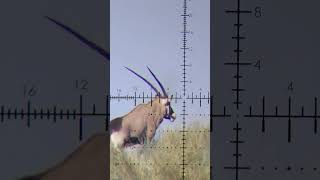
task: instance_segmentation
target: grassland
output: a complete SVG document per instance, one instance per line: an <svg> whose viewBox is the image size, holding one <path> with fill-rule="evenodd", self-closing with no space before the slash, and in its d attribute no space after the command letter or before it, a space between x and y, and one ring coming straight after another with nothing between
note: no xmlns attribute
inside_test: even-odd
<svg viewBox="0 0 320 180"><path fill-rule="evenodd" d="M127 152L121 152L111 148L111 158L110 162L111 174L111 180L175 180L182 179L182 133L178 130L160 130L160 136L157 141L149 145L145 145L140 151L134 150ZM185 167L185 179L196 180L208 180L210 176L210 153L209 149L210 145L210 134L208 130L208 126L193 123L191 128L187 128L185 133L186 137L185 146Z"/></svg>

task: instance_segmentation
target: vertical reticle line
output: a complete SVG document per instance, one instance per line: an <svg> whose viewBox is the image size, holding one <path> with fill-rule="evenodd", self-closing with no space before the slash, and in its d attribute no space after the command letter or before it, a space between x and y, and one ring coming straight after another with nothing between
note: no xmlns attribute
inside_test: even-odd
<svg viewBox="0 0 320 180"><path fill-rule="evenodd" d="M53 122L56 123L57 117L56 118L57 114L57 111L56 113L57 109L57 107L58 106L54 105L54 109L53 112L54 110L53 114L53 118L54 116Z"/></svg>
<svg viewBox="0 0 320 180"><path fill-rule="evenodd" d="M240 105L239 98L239 93L240 81L239 76L240 78L239 74L240 75L239 69L240 55L240 40L241 39L237 38L237 47L236 51L237 59L236 57L237 63L237 72L236 77L237 75L236 79L237 83L236 88L236 94L237 92L236 99L237 97L235 104L236 102L237 109L238 111L239 107L239 103ZM237 7L237 37L240 37L240 0L238 0Z"/></svg>
<svg viewBox="0 0 320 180"><path fill-rule="evenodd" d="M315 97L314 102L314 132L316 135L317 131L317 97Z"/></svg>
<svg viewBox="0 0 320 180"><path fill-rule="evenodd" d="M262 131L264 134L265 130L265 96L263 96L262 103Z"/></svg>
<svg viewBox="0 0 320 180"><path fill-rule="evenodd" d="M228 65L236 66L236 74L234 77L236 80L236 88L232 89L232 91L236 92L236 101L232 102L235 104L236 104L236 109L239 110L239 106L243 103L240 101L240 92L245 90L246 89L240 88L240 80L242 77L240 74L240 66L248 66L252 64L253 63L244 62L240 62L240 53L244 52L242 51L244 50L240 49L240 40L246 39L245 38L245 37L240 35L240 27L244 24L241 24L241 22L240 15L244 13L248 14L252 13L252 11L246 10L241 10L240 5L240 0L237 0L237 10L227 10L224 12L229 13L236 14L237 18L237 23L235 24L237 31L236 36L234 36L231 38L236 40L236 48L234 51L235 54L236 52L236 62L228 62L223 64Z"/></svg>
<svg viewBox="0 0 320 180"><path fill-rule="evenodd" d="M240 157L239 150L239 142L240 144L239 137L239 132L241 129L239 127L239 122L237 122L236 125L236 130L235 128L236 134L236 143L235 141L236 147L235 157L236 165L236 180L240 179L239 178L239 167L238 169L239 165L239 155Z"/></svg>
<svg viewBox="0 0 320 180"><path fill-rule="evenodd" d="M83 114L83 98L81 94L80 97L80 105L79 109L80 107L79 120L79 139L81 142L83 135L83 116L82 118Z"/></svg>
<svg viewBox="0 0 320 180"><path fill-rule="evenodd" d="M187 0L184 0L183 10L183 14L180 16L183 16L183 48L182 46L183 52L183 65L182 63L183 71L183 81L182 79L183 87L183 96L187 95L186 94L186 76L186 66L187 68L186 62L186 58L187 42L187 36L186 38L187 32L187 4Z"/></svg>
<svg viewBox="0 0 320 180"><path fill-rule="evenodd" d="M249 170L251 169L250 166L240 166L240 157L244 156L242 155L244 154L240 153L239 145L245 142L242 140L240 140L239 134L242 129L239 125L239 121L236 122L236 127L232 129L236 132L235 133L236 137L235 140L232 140L229 142L235 144L235 151L233 155L235 158L235 162L234 166L225 166L224 169L230 170L234 170L235 172L235 179L238 180L239 180L239 170Z"/></svg>
<svg viewBox="0 0 320 180"><path fill-rule="evenodd" d="M288 104L288 141L290 144L291 140L291 98L289 95Z"/></svg>
<svg viewBox="0 0 320 180"><path fill-rule="evenodd" d="M31 114L30 115L31 111L30 113L31 108L31 104L30 100L28 100L27 105L27 127L30 128L30 116Z"/></svg>
<svg viewBox="0 0 320 180"><path fill-rule="evenodd" d="M187 67L186 63L186 59L187 41L187 16L188 18L187 9L187 0L184 0L183 3L183 14L181 15L183 18L183 43L182 47L183 53L183 63L181 66L183 67L182 71L183 70L182 76L183 80L181 81L183 85L183 97L182 104L183 102L182 109L182 148L182 164L181 162L182 168L182 179L184 180L185 178L185 168L186 164L185 159L185 146L186 140L185 127L186 121L185 121L187 113L186 112L186 89L187 91L186 84L186 78L187 80L186 73L186 67Z"/></svg>

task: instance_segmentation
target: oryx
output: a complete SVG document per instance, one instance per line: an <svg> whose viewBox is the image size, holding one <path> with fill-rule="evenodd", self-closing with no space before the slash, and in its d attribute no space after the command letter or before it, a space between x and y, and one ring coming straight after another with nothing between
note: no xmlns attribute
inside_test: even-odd
<svg viewBox="0 0 320 180"><path fill-rule="evenodd" d="M147 67L149 71L155 79L159 85L162 91L162 94L152 84L143 77L131 69L127 67L125 68L140 78L150 86L156 93L156 97L149 102L145 104L140 104L137 106L127 114L121 117L116 118L112 120L110 124L111 136L111 143L117 148L121 148L129 146L136 144L150 143L153 138L158 127L163 120L164 119L168 119L172 122L176 119L176 115L172 108L170 103L170 99L167 94L163 86L151 70Z"/></svg>
<svg viewBox="0 0 320 180"><path fill-rule="evenodd" d="M162 95L151 83L141 76L132 70L128 68L127 69L146 82L157 94L156 98L152 100L146 104L140 104L127 114L121 117L113 119L110 123L111 136L111 140L112 144L116 147L122 147L129 146L135 144L141 144L145 142L149 143L152 139L158 126L159 126L163 119L168 119L174 122L176 116L170 104L170 99L161 83L149 68L148 69L159 85L162 91ZM96 44L83 36L68 26L52 18L45 16L45 18L52 22L71 34L83 43L104 57L105 59L110 60L110 56L109 52L100 47Z"/></svg>
<svg viewBox="0 0 320 180"><path fill-rule="evenodd" d="M32 176L23 177L21 180L43 180L70 179L85 180L89 179L104 180L110 177L109 164L109 149L107 145L109 145L109 135L104 133L94 135L90 138L66 158L62 161L54 166L42 172ZM164 88L154 75L149 68L149 70L160 86L163 92L162 96L157 89L153 85L130 69L130 71L134 73L148 83L157 94L157 97L148 103L139 105L126 115L115 119L111 121L110 126L112 132L111 137L114 141L111 143L123 146L142 142L146 139L150 141L154 135L156 129L161 122L163 118L169 119L174 122L175 114L170 105L170 100ZM46 16L46 18L73 35L89 47L100 54L109 61L110 57L110 53L86 38L71 28L56 20ZM127 127L138 127L142 128L143 126L147 127L142 132L134 131L139 129ZM153 131L148 132L146 131L148 127ZM121 139L123 144L118 143ZM132 118L132 122L128 121Z"/></svg>

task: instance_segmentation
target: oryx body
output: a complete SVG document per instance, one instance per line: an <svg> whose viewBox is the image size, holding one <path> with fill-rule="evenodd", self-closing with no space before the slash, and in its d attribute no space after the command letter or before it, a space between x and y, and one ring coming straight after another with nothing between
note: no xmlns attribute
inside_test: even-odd
<svg viewBox="0 0 320 180"><path fill-rule="evenodd" d="M116 147L120 147L127 143L128 144L135 144L135 142L131 142L136 138L141 144L145 142L150 143L155 134L156 130L162 121L166 114L166 108L165 104L167 103L167 99L161 99L158 97L146 104L141 104L136 107L130 112L126 115L122 117L112 120L110 126L112 131L111 137L111 141Z"/></svg>
<svg viewBox="0 0 320 180"><path fill-rule="evenodd" d="M156 131L163 119L169 119L173 122L176 117L175 114L170 105L170 100L161 84L149 68L148 68L150 72L157 81L163 91L163 95L161 97L160 93L154 86L141 76L136 73L132 69L126 68L141 78L146 82L155 90L158 95L153 99L149 102L145 104L140 104L137 106L127 114L121 117L115 119L111 121L110 125L111 131L111 141L115 148L121 148L137 144L150 143L154 136Z"/></svg>

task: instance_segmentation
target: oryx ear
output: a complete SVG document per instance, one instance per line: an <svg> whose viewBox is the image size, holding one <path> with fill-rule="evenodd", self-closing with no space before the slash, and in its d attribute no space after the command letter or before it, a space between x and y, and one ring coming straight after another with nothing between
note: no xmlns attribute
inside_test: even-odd
<svg viewBox="0 0 320 180"><path fill-rule="evenodd" d="M170 96L170 101L172 101L173 97L173 95Z"/></svg>

